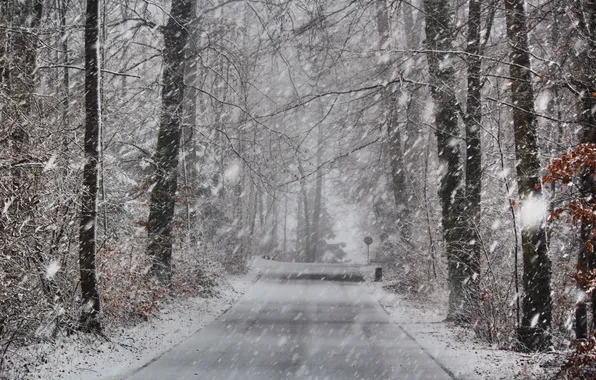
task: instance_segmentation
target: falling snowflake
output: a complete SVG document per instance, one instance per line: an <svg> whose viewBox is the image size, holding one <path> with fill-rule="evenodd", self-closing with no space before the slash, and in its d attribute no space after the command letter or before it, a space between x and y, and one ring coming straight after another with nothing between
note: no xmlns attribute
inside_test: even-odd
<svg viewBox="0 0 596 380"><path fill-rule="evenodd" d="M59 262L55 261L50 262L47 268L46 267L46 272L45 277L50 280L53 279L56 274L60 269L61 266L60 266Z"/></svg>
<svg viewBox="0 0 596 380"><path fill-rule="evenodd" d="M545 219L548 212L548 204L544 200L540 199L527 199L522 202L520 213L521 222L523 227L530 228L536 228L542 225Z"/></svg>
<svg viewBox="0 0 596 380"><path fill-rule="evenodd" d="M533 328L537 325L540 315L538 312L537 314L535 314L531 321L530 326L532 328Z"/></svg>

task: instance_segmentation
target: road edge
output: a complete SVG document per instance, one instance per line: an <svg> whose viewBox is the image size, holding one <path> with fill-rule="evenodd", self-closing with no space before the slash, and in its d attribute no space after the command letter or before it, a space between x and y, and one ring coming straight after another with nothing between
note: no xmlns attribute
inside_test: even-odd
<svg viewBox="0 0 596 380"><path fill-rule="evenodd" d="M132 368L125 372L117 376L112 376L100 379L103 380L117 380L128 379L144 369L161 358L166 354L182 344L211 324L223 317L250 289L255 283L259 281L263 274L261 271L256 273L254 278L250 280L250 286L245 289L247 290L243 293L218 315L212 320L186 336L174 345L170 347L166 350L153 357L142 365L138 367Z"/></svg>
<svg viewBox="0 0 596 380"><path fill-rule="evenodd" d="M404 333L409 338L416 343L417 346L429 357L444 371L454 380L461 380L451 370L433 355L414 337L414 335L407 331L403 325L396 323L396 324ZM388 316L391 317L391 313L378 299L377 302L379 305Z"/></svg>

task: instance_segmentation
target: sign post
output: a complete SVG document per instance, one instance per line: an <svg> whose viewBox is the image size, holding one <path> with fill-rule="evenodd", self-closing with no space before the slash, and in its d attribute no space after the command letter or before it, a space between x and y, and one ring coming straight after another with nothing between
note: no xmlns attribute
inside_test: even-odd
<svg viewBox="0 0 596 380"><path fill-rule="evenodd" d="M373 242L373 238L369 236L367 236L364 238L364 242L367 246L367 264L370 264L370 246Z"/></svg>

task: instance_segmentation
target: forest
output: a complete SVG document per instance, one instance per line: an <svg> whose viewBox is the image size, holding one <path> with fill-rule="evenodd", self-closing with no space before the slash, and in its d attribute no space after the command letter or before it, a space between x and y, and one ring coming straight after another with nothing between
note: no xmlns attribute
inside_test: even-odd
<svg viewBox="0 0 596 380"><path fill-rule="evenodd" d="M446 320L473 330L480 341L523 352L564 351L560 374L569 378L593 378L596 369L596 256L596 0L7 0L0 2L0 379L12 349L70 334L97 334L150 319L166 300L195 296L210 297L215 284L228 274L241 273L254 255L280 261L342 263L367 261L362 237L372 235L371 258L382 267L395 292L422 296L445 291Z"/></svg>

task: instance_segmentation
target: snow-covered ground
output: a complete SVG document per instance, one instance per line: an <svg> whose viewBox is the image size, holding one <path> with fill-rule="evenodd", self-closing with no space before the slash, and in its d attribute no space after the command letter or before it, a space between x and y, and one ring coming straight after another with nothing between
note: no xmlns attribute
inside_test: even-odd
<svg viewBox="0 0 596 380"><path fill-rule="evenodd" d="M413 300L385 291L382 287L384 283L368 283L370 291L396 323L445 369L455 378L459 380L480 380L543 379L546 373L539 363L548 358L541 356L534 356L490 347L486 344L475 339L473 331L464 329L444 322L446 311L441 303L436 303L429 300Z"/></svg>
<svg viewBox="0 0 596 380"><path fill-rule="evenodd" d="M13 358L22 366L8 374L8 378L31 379L115 379L147 365L192 335L228 310L254 283L263 270L267 271L269 263L260 259L257 265L252 265L248 274L228 278L226 282L218 287L218 296L214 298L197 298L175 301L163 307L160 316L132 327L110 332L108 341L92 341L90 336L78 335L62 338L56 342L30 346L13 352ZM381 286L385 284L367 281L364 285L397 324L446 370L459 380L544 379L545 370L538 364L546 358L493 348L473 338L473 332L443 322L445 312L443 302L413 300L385 291ZM366 275L371 268L365 267L361 269Z"/></svg>
<svg viewBox="0 0 596 380"><path fill-rule="evenodd" d="M184 300L177 300L163 307L159 316L130 328L124 328L117 332L111 331L108 337L110 341L97 342L90 339L102 339L81 335L62 338L56 342L30 346L13 352L13 359L21 365L7 374L10 379L61 379L84 380L116 378L147 364L183 341L222 314L234 304L258 278L259 272L253 266L246 275L228 277L226 281L218 286L218 296L213 298L195 298Z"/></svg>

